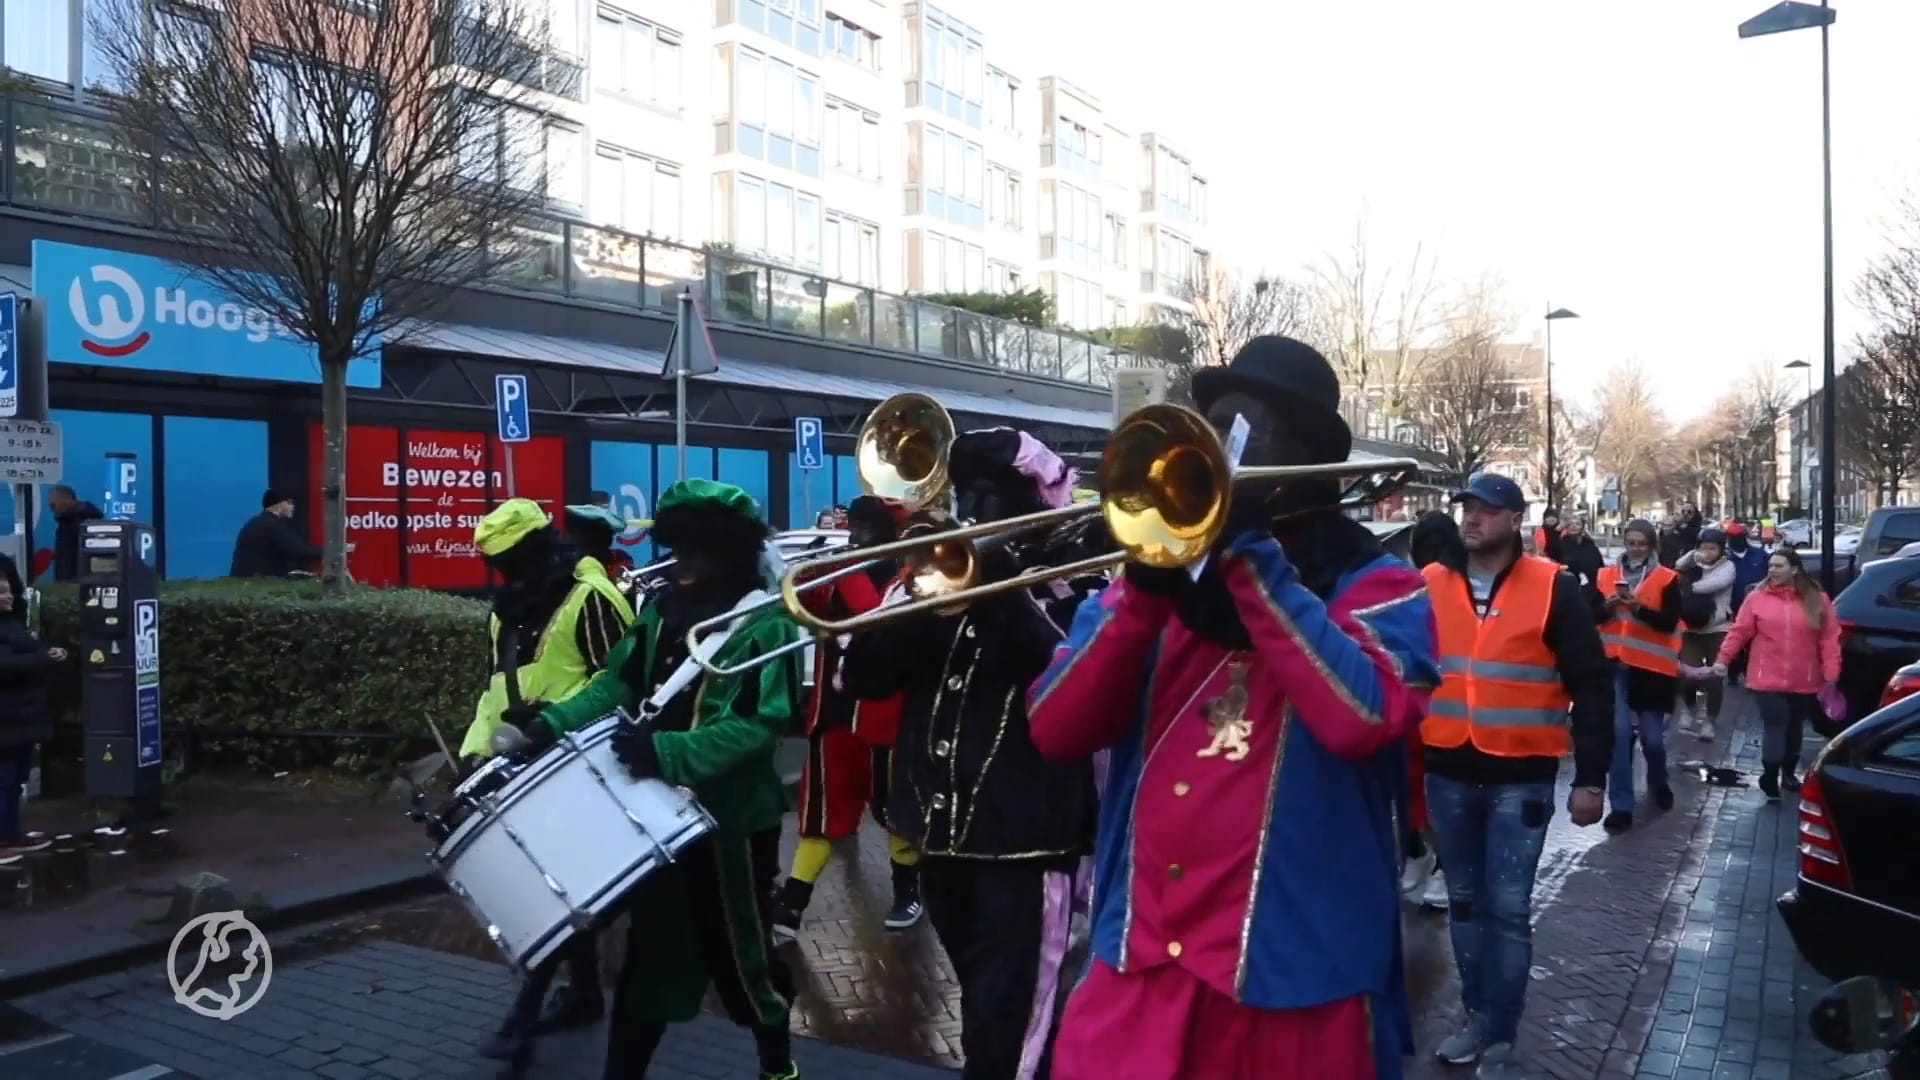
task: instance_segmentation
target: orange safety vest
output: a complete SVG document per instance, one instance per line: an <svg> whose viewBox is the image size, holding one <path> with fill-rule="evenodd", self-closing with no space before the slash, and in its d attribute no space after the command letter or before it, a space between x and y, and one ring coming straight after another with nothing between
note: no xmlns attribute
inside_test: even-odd
<svg viewBox="0 0 1920 1080"><path fill-rule="evenodd" d="M1630 666L1669 676L1677 675L1681 637L1678 631L1662 632L1633 617L1624 607L1609 608L1612 613L1600 628L1607 657ZM1643 605L1657 610L1661 607L1664 591L1679 575L1670 568L1654 564L1633 594ZM1598 576L1597 587L1603 599L1612 597L1623 573L1617 563L1603 568Z"/></svg>
<svg viewBox="0 0 1920 1080"><path fill-rule="evenodd" d="M1544 639L1559 566L1546 558L1521 555L1501 583L1485 618L1477 615L1466 575L1434 562L1423 569L1437 625L1441 680L1420 730L1423 743L1438 748L1456 748L1470 741L1479 750L1495 757L1560 757L1572 749L1567 715L1572 700L1562 681L1556 656Z"/></svg>

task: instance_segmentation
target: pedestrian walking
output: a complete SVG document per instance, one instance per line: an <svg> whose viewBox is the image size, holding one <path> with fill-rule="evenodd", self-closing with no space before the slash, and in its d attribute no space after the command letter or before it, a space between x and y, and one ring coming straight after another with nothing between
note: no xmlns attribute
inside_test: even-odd
<svg viewBox="0 0 1920 1080"><path fill-rule="evenodd" d="M1692 667L1708 667L1715 662L1731 621L1731 602L1737 579L1737 566L1725 554L1724 533L1716 527L1703 528L1695 550L1682 556L1675 568L1689 584L1688 620L1682 631L1681 664ZM1681 685L1678 706L1679 732L1711 742L1715 737L1724 698L1724 680L1715 675L1704 682L1687 681ZM1698 710L1704 696L1704 715Z"/></svg>
<svg viewBox="0 0 1920 1080"><path fill-rule="evenodd" d="M29 842L22 819L22 789L31 765L33 745L51 740L53 724L48 702L48 681L54 666L68 658L64 649L42 645L28 624L24 585L11 558L0 571L0 863L12 862L25 852L47 847L44 841Z"/></svg>
<svg viewBox="0 0 1920 1080"><path fill-rule="evenodd" d="M1564 520L1557 561L1579 581L1596 611L1600 608L1597 582L1599 574L1605 565L1605 557L1591 535L1586 530L1584 519L1578 515L1571 515Z"/></svg>
<svg viewBox="0 0 1920 1080"><path fill-rule="evenodd" d="M1676 698L1684 583L1679 573L1655 560L1656 530L1650 522L1638 518L1627 525L1623 538L1625 550L1618 562L1601 570L1599 588L1604 603L1600 633L1608 657L1614 662L1612 766L1608 782L1610 810L1603 826L1616 834L1632 827L1635 807L1634 746L1637 737L1647 764L1647 784L1660 810L1670 809L1673 801L1668 772L1665 728Z"/></svg>
<svg viewBox="0 0 1920 1080"><path fill-rule="evenodd" d="M1549 561L1519 553L1525 500L1517 484L1505 477L1484 473L1454 499L1465 504L1461 554L1423 568L1438 629L1442 680L1419 732L1426 759L1427 806L1450 892L1449 928L1467 1018L1434 1052L1441 1061L1459 1066L1479 1062L1479 1076L1497 1078L1524 1075L1514 1049L1532 965L1532 890L1554 804L1559 759L1572 752L1575 763L1567 810L1576 826L1598 822L1614 737L1608 662L1591 610L1574 578Z"/></svg>
<svg viewBox="0 0 1920 1080"><path fill-rule="evenodd" d="M1720 649L1714 671L1721 676L1744 649L1748 654L1746 681L1755 698L1764 724L1761 788L1769 799L1777 798L1781 789L1799 791L1798 772L1805 728L1821 710L1817 696L1822 688L1836 683L1840 674L1840 629L1830 599L1808 575L1797 552L1783 548L1770 556L1765 584L1749 594Z"/></svg>

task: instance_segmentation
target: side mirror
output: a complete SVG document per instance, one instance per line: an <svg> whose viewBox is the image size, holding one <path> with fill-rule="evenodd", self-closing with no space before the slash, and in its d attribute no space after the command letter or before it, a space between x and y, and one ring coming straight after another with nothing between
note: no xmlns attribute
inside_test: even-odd
<svg viewBox="0 0 1920 1080"><path fill-rule="evenodd" d="M1835 983L1816 1002L1809 1016L1809 1029L1822 1044L1845 1053L1859 1053L1889 1048L1920 1032L1920 997L1890 980L1869 976L1859 976Z"/></svg>

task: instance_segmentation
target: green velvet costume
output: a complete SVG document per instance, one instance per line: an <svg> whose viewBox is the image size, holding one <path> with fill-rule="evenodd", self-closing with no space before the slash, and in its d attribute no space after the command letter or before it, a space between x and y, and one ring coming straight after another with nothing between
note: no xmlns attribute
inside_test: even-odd
<svg viewBox="0 0 1920 1080"><path fill-rule="evenodd" d="M643 881L630 899L631 927L614 1023L666 1024L697 1017L710 982L716 987L736 1023L785 1027L792 993L783 968L771 952L768 918L779 831L788 803L786 788L775 767L775 749L794 727L800 684L799 653L732 677L704 675L674 698L652 736L660 779L689 788L718 824L713 834ZM641 704L675 670L686 651L674 635L685 633L681 625L663 635L665 599L646 605L601 672L579 693L542 711L541 720L559 733L571 732L620 708L638 717ZM713 662L729 667L797 640L800 629L783 611L773 607L752 615L729 636ZM672 507L696 501L705 508L754 508L741 489L709 481L684 481L661 496L657 516L664 519Z"/></svg>

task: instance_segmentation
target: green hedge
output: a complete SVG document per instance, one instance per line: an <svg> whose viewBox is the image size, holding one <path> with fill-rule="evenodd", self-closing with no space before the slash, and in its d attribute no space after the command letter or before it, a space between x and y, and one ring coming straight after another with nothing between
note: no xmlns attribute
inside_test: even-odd
<svg viewBox="0 0 1920 1080"><path fill-rule="evenodd" d="M196 742L196 752L213 761L243 760L260 767L277 769L324 765L373 771L431 745L428 717L458 746L486 677L486 606L479 601L427 591L355 587L335 600L324 599L317 582L257 580L166 581L160 588L163 715L170 757L178 754L186 726L266 732L368 732L405 735L408 741L205 737ZM43 611L43 639L67 646L77 655L76 590L71 585L47 588ZM58 695L70 717L76 686Z"/></svg>

